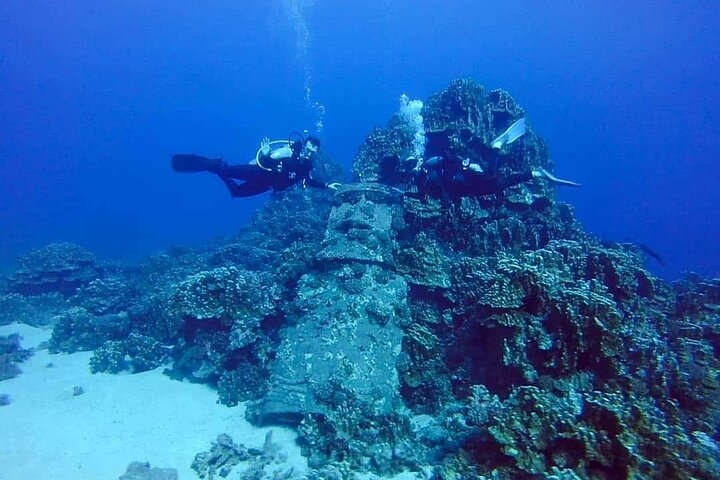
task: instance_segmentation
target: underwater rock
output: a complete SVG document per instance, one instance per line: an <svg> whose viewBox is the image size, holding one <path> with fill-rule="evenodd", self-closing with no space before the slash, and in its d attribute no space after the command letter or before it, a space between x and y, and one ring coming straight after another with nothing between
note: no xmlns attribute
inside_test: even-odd
<svg viewBox="0 0 720 480"><path fill-rule="evenodd" d="M284 423L297 424L307 413L324 414L334 409L332 395L320 394L338 384L351 391L359 403L371 405L374 411L388 413L393 411L399 399L398 379L395 365L402 341L401 325L407 320L407 285L402 277L385 267L394 256L394 232L395 197L389 189L376 185L359 184L344 187L337 195L330 216L326 238L318 258L323 261L323 269L305 274L299 282L296 308L300 313L293 325L282 332L282 340L272 372L269 391L251 414L258 423Z"/></svg>
<svg viewBox="0 0 720 480"><path fill-rule="evenodd" d="M440 464L438 478L518 478L528 476L555 478L654 478L653 471L665 478L679 478L680 472L692 472L693 478L717 478L718 449L708 448L707 438L718 437L720 328L717 324L720 301L720 283L691 277L672 288L643 269L643 253L634 245L601 243L584 233L570 206L556 202L553 186L536 180L508 190L500 202L490 198L433 199L415 196L411 190L404 198L403 227L397 239L399 247L388 267L404 274L411 287L407 301L413 320L403 324L403 348L397 364L401 382L401 398L414 414L430 414L447 434L446 450L440 451L431 433L416 431L426 462ZM423 111L427 156L449 154L484 161L491 153L488 143L524 112L506 91L488 91L469 79L460 79L426 101ZM375 129L362 146L353 166L358 176L405 189L413 165L402 160L411 143L407 127L395 115L384 129ZM552 167L546 143L529 129L526 135L501 151L499 168L502 174ZM468 411L464 426L457 423L459 400L473 398L476 406ZM350 462L380 472L379 468L350 456ZM352 446L357 451L367 451L362 440ZM342 452L327 439L323 446ZM715 453L701 461L699 451ZM352 413L356 422L362 422L362 413Z"/></svg>
<svg viewBox="0 0 720 480"><path fill-rule="evenodd" d="M223 405L231 406L235 406L242 402L253 400L257 400L267 393L266 380L267 373L263 365L254 364L249 362L243 362L234 369L223 372L217 382L218 398Z"/></svg>
<svg viewBox="0 0 720 480"><path fill-rule="evenodd" d="M583 453L582 442L585 433L576 426L577 418L582 412L583 405L581 396L573 392L564 397L558 397L534 387L518 387L499 410L495 409L492 415L488 417L487 431L500 446L504 454L511 459L517 469L526 473L540 475L549 470L548 457L552 458L552 462L564 467L577 466L577 455Z"/></svg>
<svg viewBox="0 0 720 480"><path fill-rule="evenodd" d="M406 158L412 150L413 134L399 114L395 114L384 129L378 128L374 129L361 146L353 162L353 171L357 180L364 183L381 181L388 184L389 176L393 175L401 158Z"/></svg>
<svg viewBox="0 0 720 480"><path fill-rule="evenodd" d="M12 378L20 374L22 370L16 365L28 359L34 352L29 349L23 349L20 344L21 337L17 334L13 334L8 336L0 336L0 381Z"/></svg>
<svg viewBox="0 0 720 480"><path fill-rule="evenodd" d="M228 476L234 466L241 462L249 460L251 456L246 447L242 444L235 444L231 437L226 434L220 434L212 445L210 451L197 454L192 463L191 467L198 475L202 479L207 477L211 479L217 474L224 478Z"/></svg>
<svg viewBox="0 0 720 480"><path fill-rule="evenodd" d="M268 203L260 209L252 221L237 239L244 245L255 248L260 249L260 256L265 251L279 253L295 244L307 244L316 245L322 240L325 230L327 218L332 202L332 197L327 190L294 188L275 194ZM271 260L270 267L274 266L282 259L276 256ZM261 271L268 271L268 268L262 268ZM254 263L255 259L248 259Z"/></svg>
<svg viewBox="0 0 720 480"><path fill-rule="evenodd" d="M253 245L248 245L244 243L233 243L222 246L213 252L210 259L210 263L213 268L222 267L241 266L249 270L259 271L263 271L267 270L268 266L273 265L278 261L278 251L263 248Z"/></svg>
<svg viewBox="0 0 720 480"><path fill-rule="evenodd" d="M248 448L242 443L236 444L230 436L226 434L219 435L209 451L198 453L192 463L191 467L201 479L208 478L212 480L218 475L224 479L232 473L234 467L242 463L247 463L245 472L239 478L243 480L263 480L269 478L280 480L292 478L292 469L282 472L276 471L272 477L265 473L265 467L278 459L281 450L280 446L272 441L272 430L266 434L262 448Z"/></svg>
<svg viewBox="0 0 720 480"><path fill-rule="evenodd" d="M30 251L18 258L17 267L8 280L8 287L10 291L29 296L55 292L68 296L72 295L78 288L97 278L100 274L101 269L93 254L81 247L68 243L58 243Z"/></svg>
<svg viewBox="0 0 720 480"><path fill-rule="evenodd" d="M178 480L178 474L175 468L165 468L151 467L150 463L146 462L133 462L128 465L125 473L119 477L119 480Z"/></svg>

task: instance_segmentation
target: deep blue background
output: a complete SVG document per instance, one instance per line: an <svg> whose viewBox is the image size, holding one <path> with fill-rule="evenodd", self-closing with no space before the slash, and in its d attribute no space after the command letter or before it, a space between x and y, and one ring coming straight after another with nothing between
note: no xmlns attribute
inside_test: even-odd
<svg viewBox="0 0 720 480"><path fill-rule="evenodd" d="M0 263L7 263L25 249L60 240L74 241L107 258L133 258L175 244L192 244L235 232L267 197L232 201L222 184L210 175L176 175L169 168L169 157L178 151L247 161L262 136L283 137L291 130L312 127L313 113L305 106L303 85L309 80L314 98L326 107L324 143L327 152L347 165L372 127L384 124L396 109L401 92L422 100L459 76L471 76L489 88L506 88L524 107L536 132L548 140L559 175L583 182L583 189L562 192L588 230L605 239L640 241L667 256L670 266L655 271L671 279L687 268L709 275L720 275L720 81L720 14L715 1L601 1L421 1L202 1L188 2L137 0L119 2L11 0L0 3ZM310 34L304 57L291 6L298 6Z"/></svg>

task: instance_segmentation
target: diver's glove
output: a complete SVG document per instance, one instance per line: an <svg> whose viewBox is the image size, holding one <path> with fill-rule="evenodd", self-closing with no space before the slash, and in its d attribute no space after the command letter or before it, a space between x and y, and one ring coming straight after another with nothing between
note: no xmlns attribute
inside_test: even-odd
<svg viewBox="0 0 720 480"><path fill-rule="evenodd" d="M267 137L265 137L261 140L260 145L260 152L261 152L263 156L267 156L270 152L270 139Z"/></svg>

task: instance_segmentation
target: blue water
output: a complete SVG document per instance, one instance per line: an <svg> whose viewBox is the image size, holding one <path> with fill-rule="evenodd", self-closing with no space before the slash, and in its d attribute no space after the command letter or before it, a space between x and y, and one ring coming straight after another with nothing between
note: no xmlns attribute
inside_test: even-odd
<svg viewBox="0 0 720 480"><path fill-rule="evenodd" d="M561 192L588 230L603 239L644 242L667 258L667 268L650 265L656 273L670 279L689 269L708 275L720 274L720 18L715 1L596 2L472 1L364 1L296 0L184 2L127 0L122 2L9 0L0 5L0 264L9 262L25 249L60 240L79 243L105 258L130 259L176 244L195 244L235 232L268 197L232 201L223 185L210 175L177 175L168 168L171 154L184 151L239 161L251 158L262 136L285 137L289 131L313 127L320 118L318 104L324 107L322 140L326 151L347 166L371 128L384 124L397 108L400 93L424 100L459 76L471 76L489 88L506 88L525 109L534 129L549 142L558 175L583 182L583 189Z"/></svg>

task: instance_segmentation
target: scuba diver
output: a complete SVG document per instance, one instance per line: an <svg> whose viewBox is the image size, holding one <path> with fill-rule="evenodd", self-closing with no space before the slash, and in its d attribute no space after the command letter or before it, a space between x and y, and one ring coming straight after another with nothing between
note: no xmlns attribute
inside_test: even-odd
<svg viewBox="0 0 720 480"><path fill-rule="evenodd" d="M311 171L313 166L312 162L321 146L318 137L292 134L289 139L271 141L267 138L263 138L254 160L247 164L230 165L222 159L213 159L191 154L180 154L172 156L172 168L177 172L185 173L206 172L214 173L224 182L233 198L254 196L272 189L275 192L284 190L298 183L304 187L327 188L335 190L339 187L340 183L324 183L312 178ZM236 180L243 181L239 184Z"/></svg>
<svg viewBox="0 0 720 480"><path fill-rule="evenodd" d="M480 196L493 195L497 198L498 204L502 202L505 190L516 185L538 178L543 178L557 185L580 187L579 183L561 179L554 176L542 168L526 172L504 175L500 173L498 165L499 150L521 137L526 131L526 125L525 118L521 118L510 126L507 130L491 142L492 150L489 155L488 167L485 171L479 164L467 158L436 156L418 162L415 171L417 178L418 193L425 196L457 198L467 196Z"/></svg>

